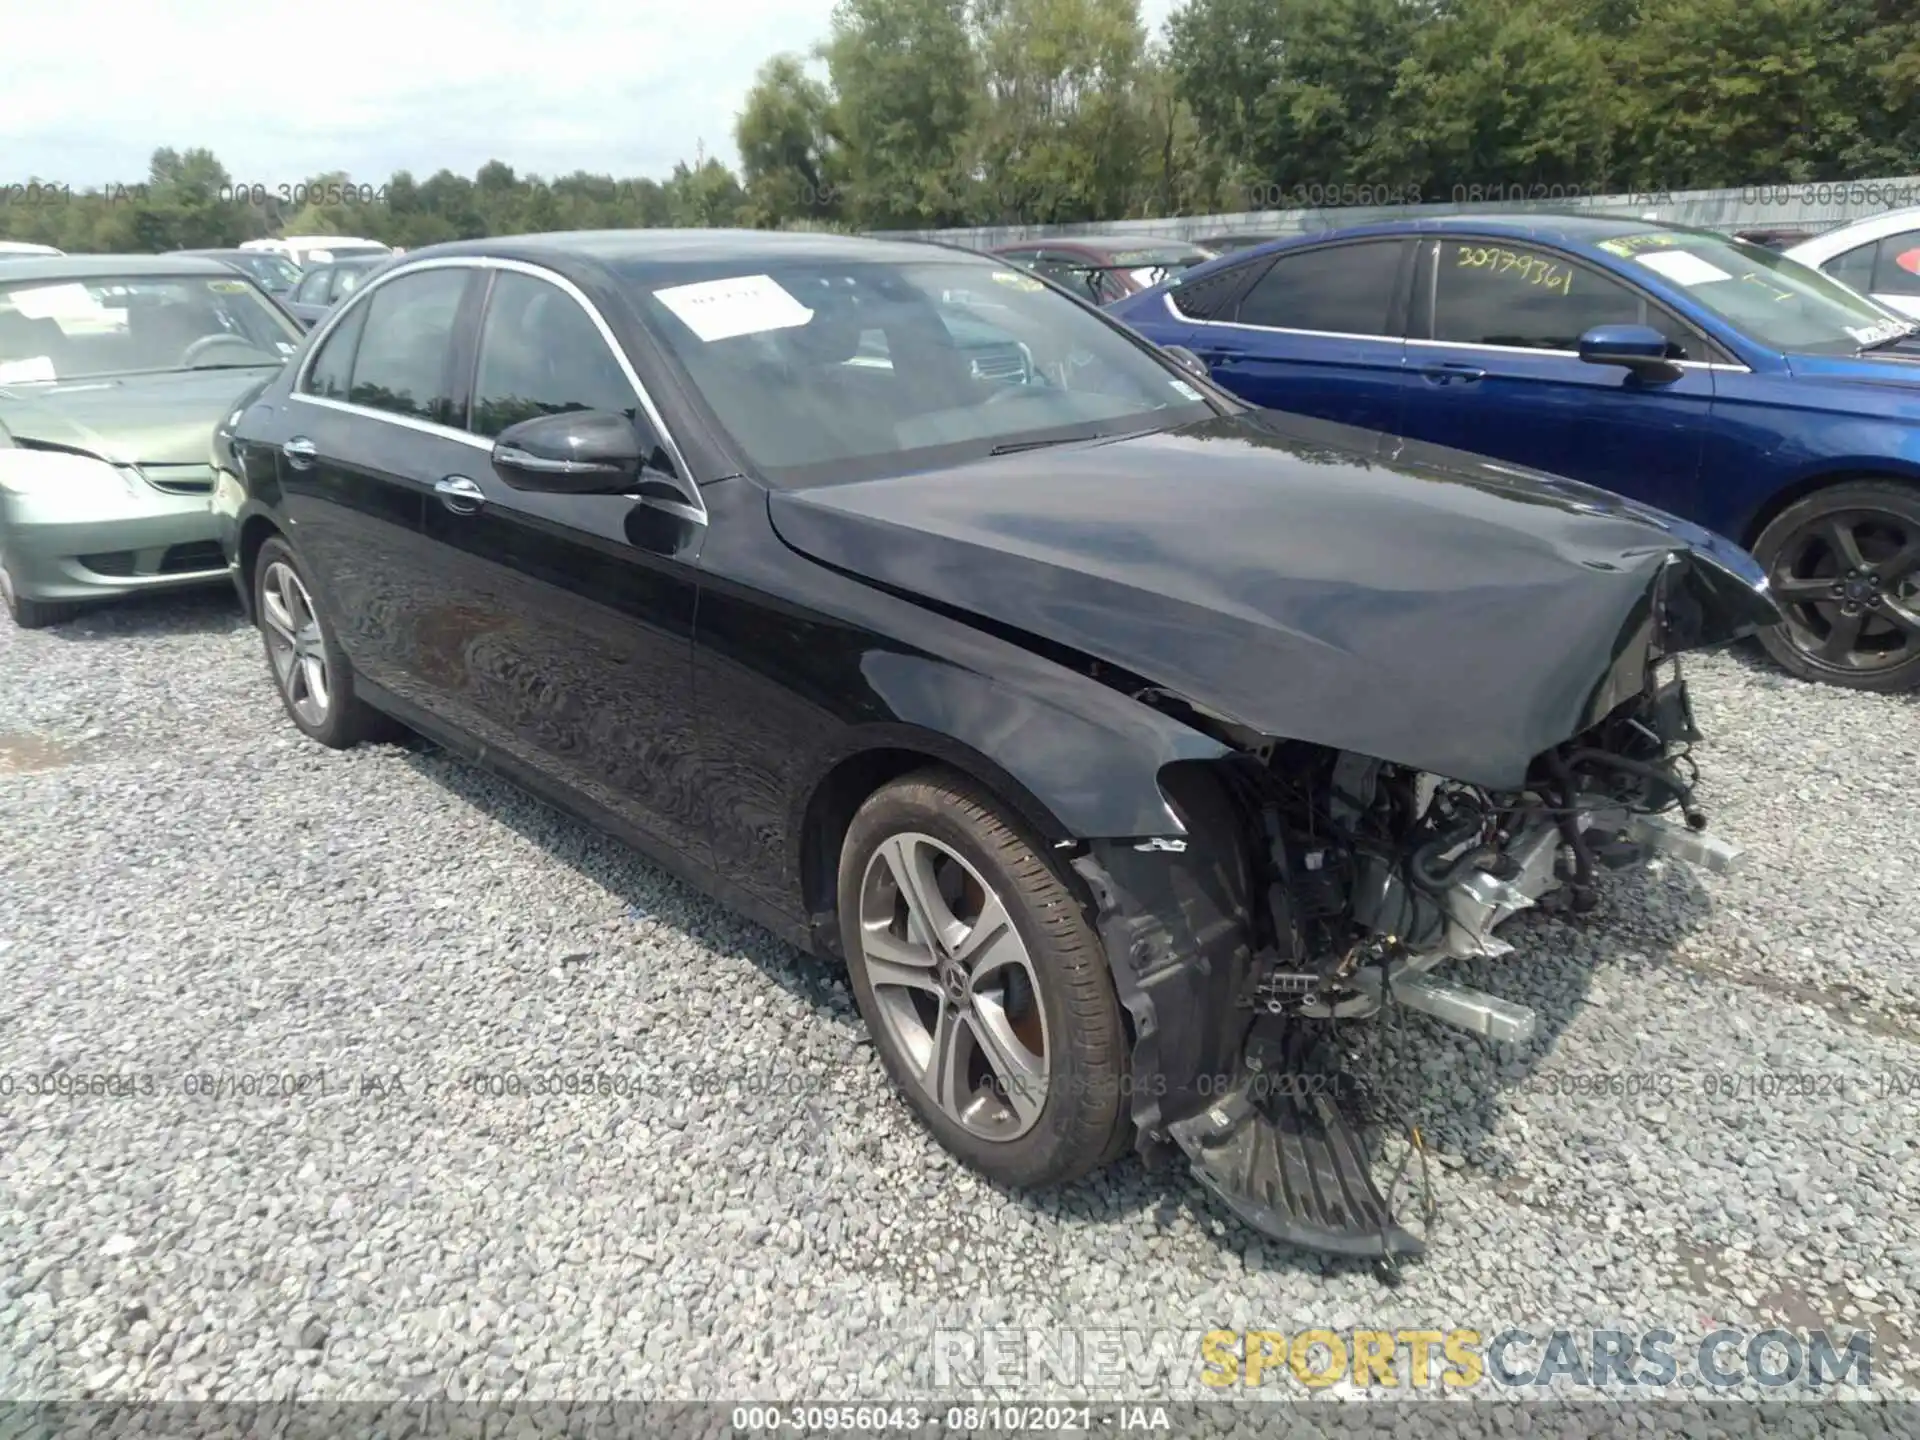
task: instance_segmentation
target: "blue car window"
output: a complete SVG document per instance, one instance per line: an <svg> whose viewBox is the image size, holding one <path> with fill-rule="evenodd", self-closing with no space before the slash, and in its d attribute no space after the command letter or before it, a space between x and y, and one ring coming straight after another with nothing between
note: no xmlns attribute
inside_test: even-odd
<svg viewBox="0 0 1920 1440"><path fill-rule="evenodd" d="M1433 338L1440 341L1574 352L1583 332L1602 324L1649 324L1646 301L1640 295L1615 280L1575 264L1565 256L1489 238L1444 241L1440 244L1434 295Z"/></svg>
<svg viewBox="0 0 1920 1440"><path fill-rule="evenodd" d="M1282 254L1239 303L1236 318L1240 324L1361 335L1389 334L1406 241L1391 240L1324 247Z"/></svg>

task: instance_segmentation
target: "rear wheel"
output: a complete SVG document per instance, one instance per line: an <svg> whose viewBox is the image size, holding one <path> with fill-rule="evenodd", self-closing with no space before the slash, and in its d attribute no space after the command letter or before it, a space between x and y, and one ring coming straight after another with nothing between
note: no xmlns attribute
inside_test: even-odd
<svg viewBox="0 0 1920 1440"><path fill-rule="evenodd" d="M882 787L856 813L843 846L838 879L842 938L858 1003L889 1075L940 1142L969 1165L1006 1184L1029 1187L1070 1182L1112 1157L1130 1120L1123 1102L1128 1055L1125 1030L1103 949L1077 897L1040 848L1022 834L991 797L956 774L928 769Z"/></svg>
<svg viewBox="0 0 1920 1440"><path fill-rule="evenodd" d="M255 609L271 671L288 715L306 735L332 748L347 748L365 739L382 738L398 730L396 724L355 697L353 672L330 627L315 603L306 576L290 548L278 538L265 541L255 562Z"/></svg>
<svg viewBox="0 0 1920 1440"><path fill-rule="evenodd" d="M1800 677L1876 692L1900 692L1920 688L1920 488L1888 479L1835 484L1788 507L1767 526L1754 545L1754 555L1766 569L1786 622L1761 634L1761 643L1778 663Z"/></svg>

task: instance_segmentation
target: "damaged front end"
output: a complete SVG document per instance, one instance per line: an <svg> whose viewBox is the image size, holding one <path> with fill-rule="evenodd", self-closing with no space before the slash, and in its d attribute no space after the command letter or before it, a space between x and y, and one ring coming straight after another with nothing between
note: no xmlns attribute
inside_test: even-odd
<svg viewBox="0 0 1920 1440"><path fill-rule="evenodd" d="M1539 905L1591 910L1600 871L1637 867L1658 853L1725 870L1739 853L1709 835L1693 794L1688 748L1698 737L1676 659L1643 669L1643 686L1584 732L1536 757L1521 786L1502 792L1320 745L1241 735L1230 759L1170 767L1162 779L1186 838L1094 843L1073 862L1092 890L1117 987L1134 1024L1133 1115L1148 1158L1184 1153L1201 1179L1257 1230L1296 1245L1389 1262L1424 1245L1396 1220L1373 1178L1353 1088L1341 1073L1331 1030L1396 1004L1498 1042L1527 1044L1536 1022L1526 1007L1445 981L1435 972L1449 960L1502 957L1513 949L1497 932L1508 918Z"/></svg>

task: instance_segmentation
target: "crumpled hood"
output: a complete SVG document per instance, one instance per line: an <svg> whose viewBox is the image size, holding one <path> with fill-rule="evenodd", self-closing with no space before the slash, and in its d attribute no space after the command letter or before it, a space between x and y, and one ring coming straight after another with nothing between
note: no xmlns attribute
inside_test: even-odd
<svg viewBox="0 0 1920 1440"><path fill-rule="evenodd" d="M229 414L235 401L276 367L270 365L237 369L208 369L31 385L0 385L0 425L14 437L82 451L120 464L206 465L214 427Z"/></svg>
<svg viewBox="0 0 1920 1440"><path fill-rule="evenodd" d="M1584 730L1642 686L1653 654L1728 642L1779 620L1758 566L1732 543L1673 517L1572 482L1302 417L1262 411L1126 441L1031 451L947 470L770 494L771 523L790 547L835 569L1100 660L1261 734L1317 742L1498 789L1518 788L1535 756Z"/></svg>

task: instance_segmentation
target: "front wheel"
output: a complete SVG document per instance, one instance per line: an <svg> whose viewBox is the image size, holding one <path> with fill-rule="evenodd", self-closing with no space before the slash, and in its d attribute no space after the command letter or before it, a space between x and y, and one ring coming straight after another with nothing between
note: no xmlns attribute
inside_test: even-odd
<svg viewBox="0 0 1920 1440"><path fill-rule="evenodd" d="M1760 634L1763 646L1780 665L1802 678L1883 693L1920 689L1920 488L1892 480L1864 480L1833 485L1789 506L1766 527L1754 545L1755 558L1764 566L1786 621Z"/></svg>
<svg viewBox="0 0 1920 1440"><path fill-rule="evenodd" d="M928 769L891 783L870 797L855 816L843 845L838 886L842 938L857 1000L888 1074L943 1145L968 1164L1004 1184L1034 1188L1077 1179L1115 1154L1130 1120L1125 1102L1128 1041L1103 949L1074 891L990 796L956 774Z"/></svg>
<svg viewBox="0 0 1920 1440"><path fill-rule="evenodd" d="M303 733L331 748L341 749L392 732L394 725L355 696L353 672L330 627L312 598L312 591L302 567L284 540L266 540L255 563L255 610L269 665L286 712Z"/></svg>

